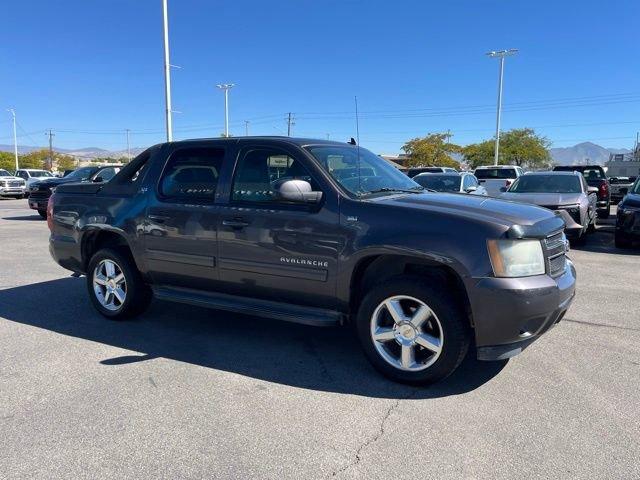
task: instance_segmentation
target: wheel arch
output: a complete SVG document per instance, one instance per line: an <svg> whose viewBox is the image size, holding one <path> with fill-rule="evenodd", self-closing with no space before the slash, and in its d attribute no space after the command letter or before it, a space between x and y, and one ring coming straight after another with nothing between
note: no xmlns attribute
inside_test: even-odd
<svg viewBox="0 0 640 480"><path fill-rule="evenodd" d="M383 282L387 279L399 275L412 275L436 282L445 286L462 305L470 326L474 326L470 300L464 283L459 273L451 266L430 258L420 258L408 255L396 254L374 254L360 259L352 270L349 288L349 312L350 316L355 314L360 303L366 294L373 286Z"/></svg>
<svg viewBox="0 0 640 480"><path fill-rule="evenodd" d="M135 265L135 260L131 246L123 233L118 231L93 228L89 228L83 233L81 243L81 258L83 270L86 272L87 268L92 256L99 250L105 248L113 248L126 251L133 260Z"/></svg>

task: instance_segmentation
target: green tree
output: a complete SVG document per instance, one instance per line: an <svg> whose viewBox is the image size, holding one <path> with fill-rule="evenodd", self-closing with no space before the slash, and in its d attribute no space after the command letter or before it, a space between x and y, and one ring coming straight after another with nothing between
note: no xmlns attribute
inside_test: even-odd
<svg viewBox="0 0 640 480"><path fill-rule="evenodd" d="M500 140L500 156L506 163L534 169L548 167L551 161L549 150L551 143L546 137L536 134L534 130L529 128L523 128L521 129L513 129L502 134Z"/></svg>
<svg viewBox="0 0 640 480"><path fill-rule="evenodd" d="M482 142L468 145L462 148L462 153L465 161L470 168L474 169L479 166L493 164L494 160L495 144L494 140L487 140Z"/></svg>
<svg viewBox="0 0 640 480"><path fill-rule="evenodd" d="M55 154L57 169L59 172L63 172L66 170L76 169L77 162L75 158L71 156L67 155L61 155Z"/></svg>
<svg viewBox="0 0 640 480"><path fill-rule="evenodd" d="M550 142L546 137L536 134L534 130L529 128L513 129L502 133L500 137L499 164L516 165L533 169L546 168L552 163L549 153ZM486 140L479 143L468 145L461 150L465 161L471 169L481 165L493 165L495 149L495 140Z"/></svg>
<svg viewBox="0 0 640 480"><path fill-rule="evenodd" d="M0 152L0 169L6 170L10 172L14 172L15 168L15 158L13 153L5 152Z"/></svg>
<svg viewBox="0 0 640 480"><path fill-rule="evenodd" d="M459 167L459 163L451 155L461 151L461 147L450 142L451 135L447 133L432 133L420 138L415 138L406 142L401 149L410 157L406 166L442 166Z"/></svg>
<svg viewBox="0 0 640 480"><path fill-rule="evenodd" d="M25 168L42 169L47 167L49 156L49 151L46 149L39 149L41 150L36 150L24 155L19 158L19 164L21 168Z"/></svg>

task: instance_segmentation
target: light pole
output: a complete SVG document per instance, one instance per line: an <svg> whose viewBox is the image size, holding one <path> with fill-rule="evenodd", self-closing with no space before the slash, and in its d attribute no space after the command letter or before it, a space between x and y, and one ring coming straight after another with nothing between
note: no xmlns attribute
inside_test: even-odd
<svg viewBox="0 0 640 480"><path fill-rule="evenodd" d="M19 168L18 154L17 141L16 124L16 120L15 109L11 108L6 111L8 111L12 114L13 128L14 151L15 161L15 170L17 171Z"/></svg>
<svg viewBox="0 0 640 480"><path fill-rule="evenodd" d="M497 57L500 59L499 68L499 80L498 87L497 108L496 129L495 148L494 165L498 165L499 153L500 124L501 120L502 89L504 66L504 61L505 57L514 55L519 51L516 49L507 49L509 50L493 51L487 52L486 55L490 57Z"/></svg>
<svg viewBox="0 0 640 480"><path fill-rule="evenodd" d="M167 0L162 0L163 14L163 24L164 46L164 68L165 90L165 110L166 132L166 137L168 142L172 142L172 117L171 94L170 68L171 68L169 57L169 44L168 21Z"/></svg>
<svg viewBox="0 0 640 480"><path fill-rule="evenodd" d="M249 127L250 121L248 120L246 120L244 121L245 125L245 136L249 136Z"/></svg>
<svg viewBox="0 0 640 480"><path fill-rule="evenodd" d="M216 87L224 91L224 108L225 112L224 135L225 137L229 137L229 131L228 127L229 123L228 108L228 93L230 89L234 87L234 84L230 83L231 84L218 84Z"/></svg>

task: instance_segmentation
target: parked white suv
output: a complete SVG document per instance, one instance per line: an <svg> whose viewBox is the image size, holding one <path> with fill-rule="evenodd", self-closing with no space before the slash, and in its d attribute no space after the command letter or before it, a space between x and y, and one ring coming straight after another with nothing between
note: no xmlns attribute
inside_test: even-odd
<svg viewBox="0 0 640 480"><path fill-rule="evenodd" d="M499 197L502 192L506 191L516 179L524 174L523 170L520 166L506 165L499 165L497 166L480 166L475 169L474 174L481 185L486 188L488 196Z"/></svg>
<svg viewBox="0 0 640 480"><path fill-rule="evenodd" d="M15 176L23 179L26 183L27 187L27 191L30 186L34 183L41 180L48 178L55 177L50 171L39 169L20 169L16 171Z"/></svg>
<svg viewBox="0 0 640 480"><path fill-rule="evenodd" d="M6 170L0 168L0 197L8 197L23 198L26 191L26 182L22 179L12 175Z"/></svg>

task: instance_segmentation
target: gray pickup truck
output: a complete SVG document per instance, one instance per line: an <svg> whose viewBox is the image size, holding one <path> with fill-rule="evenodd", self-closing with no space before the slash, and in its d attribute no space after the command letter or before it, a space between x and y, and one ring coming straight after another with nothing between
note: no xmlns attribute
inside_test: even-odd
<svg viewBox="0 0 640 480"><path fill-rule="evenodd" d="M568 256L563 220L548 209L470 195L429 192L376 155L359 146L328 141L274 137L245 137L234 139L191 140L155 145L134 159L107 183L60 184L49 200L50 253L61 266L86 277L88 293L95 308L106 317L117 320L144 312L152 297L229 311L225 321L234 322L234 312L321 326L352 324L368 359L381 372L396 381L421 384L440 380L455 370L470 349L482 360L504 359L517 354L563 318L574 297L576 272ZM238 341L242 341L242 317L238 317Z"/></svg>

